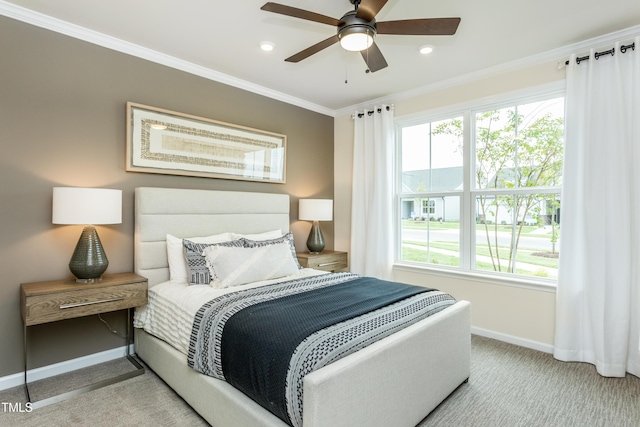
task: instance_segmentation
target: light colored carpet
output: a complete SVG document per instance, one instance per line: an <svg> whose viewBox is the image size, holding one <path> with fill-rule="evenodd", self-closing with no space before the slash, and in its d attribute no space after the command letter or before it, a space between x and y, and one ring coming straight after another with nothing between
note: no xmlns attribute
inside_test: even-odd
<svg viewBox="0 0 640 427"><path fill-rule="evenodd" d="M0 412L0 426L50 427L67 426L86 426L105 427L128 426L208 426L208 424L162 381L154 373L147 369L144 374L55 404L36 409L29 413L14 413ZM118 375L134 368L125 358L88 368L82 369L72 373L32 383L29 388L34 400L38 400L101 380L109 376ZM0 392L0 402L27 402L23 386Z"/></svg>
<svg viewBox="0 0 640 427"><path fill-rule="evenodd" d="M640 427L640 378L628 374L625 378L606 378L598 375L593 365L584 363L567 363L556 360L552 355L481 337L472 336L471 375L469 382L458 389L421 423L420 427L444 426L565 427L577 426L584 427Z"/></svg>
<svg viewBox="0 0 640 427"><path fill-rule="evenodd" d="M640 378L629 375L625 378L605 378L598 375L590 364L558 362L551 355L485 338L473 336L471 376L469 383L462 385L421 423L419 427L452 426L557 427L583 426L640 427ZM199 416L150 370L146 374L71 399L26 413L9 413L0 411L0 426L135 426L207 426ZM81 385L94 375L99 378L115 370L119 373L128 368L117 360L96 368L90 368L63 378L49 379L30 388L45 397L55 389L57 383L69 388L70 384ZM0 392L0 402L26 402L22 386Z"/></svg>

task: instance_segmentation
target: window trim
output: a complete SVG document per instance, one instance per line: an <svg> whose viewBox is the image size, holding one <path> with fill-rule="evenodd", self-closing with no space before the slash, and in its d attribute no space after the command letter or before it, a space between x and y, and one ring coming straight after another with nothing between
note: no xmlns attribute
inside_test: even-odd
<svg viewBox="0 0 640 427"><path fill-rule="evenodd" d="M419 273L461 280L480 282L485 284L516 287L532 290L550 292L555 293L557 288L556 283L547 279L534 278L528 279L527 276L512 276L481 271L479 272L463 271L458 269L441 267L437 267L427 264L422 264L399 261L393 264L393 270L402 271L412 273Z"/></svg>
<svg viewBox="0 0 640 427"><path fill-rule="evenodd" d="M475 240L474 226L471 222L472 210L472 197L487 193L495 194L502 191L506 194L554 194L560 192L558 187L516 188L500 190L492 189L476 189L471 168L475 147L471 147L472 136L476 126L472 119L478 112L541 101L556 97L566 97L566 86L564 80L504 93L499 95L472 100L462 103L425 111L405 116L399 116L394 119L396 129L394 173L394 258L393 268L407 269L432 273L439 272L447 276L475 279L480 278L494 282L498 280L511 286L521 286L538 289L550 287L554 289L557 285L557 279L541 278L479 270L472 267L475 263L472 250ZM466 184L461 191L449 191L434 193L415 193L424 197L451 196L460 196L460 267L439 266L423 263L414 263L402 260L401 233L401 199L406 196L402 191L401 173L402 168L401 141L402 128L455 118L462 117L463 123L463 179Z"/></svg>

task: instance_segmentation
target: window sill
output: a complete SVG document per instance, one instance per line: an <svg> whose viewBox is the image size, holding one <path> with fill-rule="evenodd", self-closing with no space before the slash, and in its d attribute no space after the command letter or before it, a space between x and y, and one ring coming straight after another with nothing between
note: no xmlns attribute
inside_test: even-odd
<svg viewBox="0 0 640 427"><path fill-rule="evenodd" d="M479 282L487 284L505 286L516 287L539 291L556 293L556 285L554 282L522 278L520 277L505 277L501 275L487 273L485 274L441 268L431 267L423 265L396 262L393 266L393 271L402 271L414 273L426 273L432 275L451 278Z"/></svg>

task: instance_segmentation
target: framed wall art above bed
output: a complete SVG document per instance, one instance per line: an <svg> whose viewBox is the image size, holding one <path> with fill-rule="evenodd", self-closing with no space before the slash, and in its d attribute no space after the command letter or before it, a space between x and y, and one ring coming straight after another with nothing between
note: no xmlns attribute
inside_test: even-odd
<svg viewBox="0 0 640 427"><path fill-rule="evenodd" d="M127 115L126 171L180 175L280 183L286 183L286 135L246 127L134 103L128 102L126 107Z"/></svg>

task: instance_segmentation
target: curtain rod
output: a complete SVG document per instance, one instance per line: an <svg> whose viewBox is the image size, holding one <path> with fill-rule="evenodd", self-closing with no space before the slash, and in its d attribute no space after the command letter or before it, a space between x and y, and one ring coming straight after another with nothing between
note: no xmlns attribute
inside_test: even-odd
<svg viewBox="0 0 640 427"><path fill-rule="evenodd" d="M600 52L595 52L594 56L597 61L600 56L609 55L613 56L615 53L615 48L611 48L611 49L606 51ZM628 45L622 45L620 48L621 53L626 53L627 49L635 50L635 42ZM579 64L583 61L587 60L591 57L588 55L576 58L576 63ZM565 65L569 65L570 61L568 59L565 63Z"/></svg>
<svg viewBox="0 0 640 427"><path fill-rule="evenodd" d="M382 107L378 107L377 109L366 111L366 114L370 116L374 113L374 111L379 113L382 112ZM352 114L351 118L355 120L356 117L361 118L364 116L365 112L357 112L353 114ZM393 107L394 109L393 103L392 105L388 105L384 107L386 111L390 111Z"/></svg>

